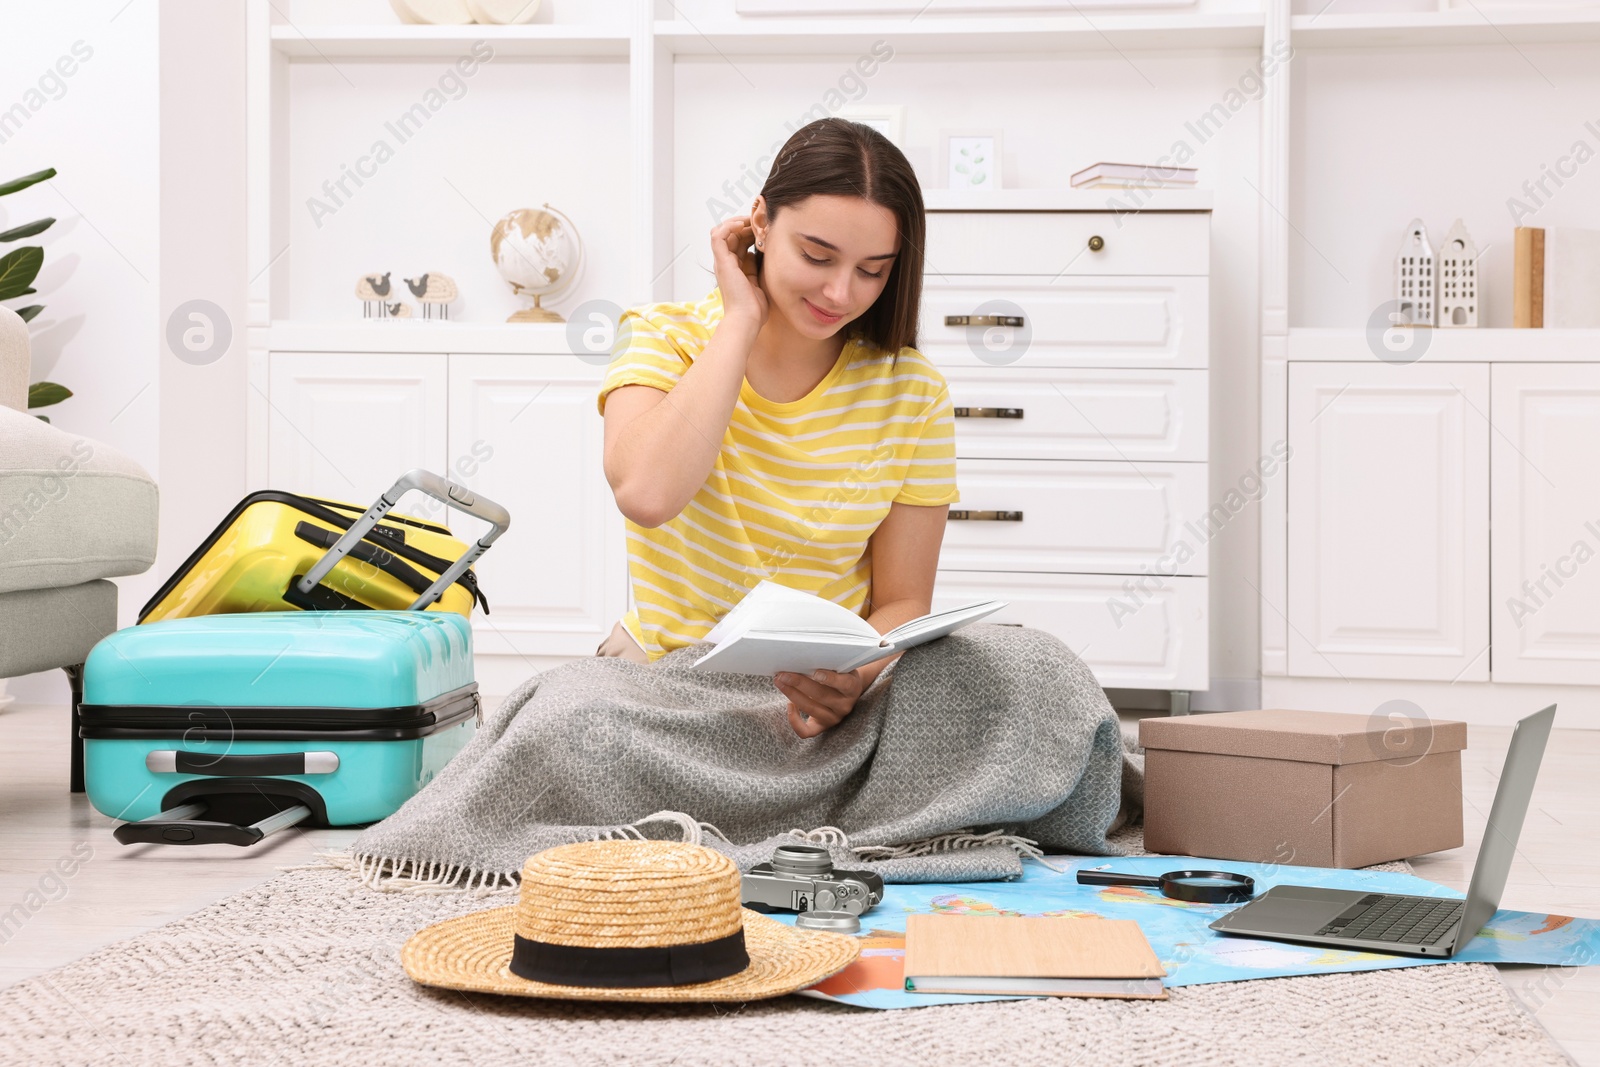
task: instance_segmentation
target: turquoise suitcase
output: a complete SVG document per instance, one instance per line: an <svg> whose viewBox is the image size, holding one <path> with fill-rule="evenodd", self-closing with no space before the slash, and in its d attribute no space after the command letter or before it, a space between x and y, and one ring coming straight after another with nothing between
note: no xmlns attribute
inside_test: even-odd
<svg viewBox="0 0 1600 1067"><path fill-rule="evenodd" d="M328 610L243 613L171 619L123 629L98 642L86 660L80 720L86 793L97 811L123 821L114 834L120 842L249 845L298 822L317 826L356 826L384 819L419 790L470 740L483 717L473 669L470 624L462 614L420 610L432 601L422 596L410 611ZM441 497L490 520L494 527L469 553L476 559L510 522L498 505L436 478ZM403 491L408 479L428 492L433 486L412 471L340 540L347 551ZM311 571L319 580L333 564L326 560ZM442 577L434 594L455 578Z"/></svg>

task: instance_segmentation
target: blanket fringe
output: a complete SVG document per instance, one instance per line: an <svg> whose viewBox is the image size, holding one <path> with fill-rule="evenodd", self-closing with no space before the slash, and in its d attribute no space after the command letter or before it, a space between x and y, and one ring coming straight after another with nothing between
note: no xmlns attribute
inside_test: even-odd
<svg viewBox="0 0 1600 1067"><path fill-rule="evenodd" d="M464 893L474 897L484 897L506 892L518 887L518 872L497 871L408 857L387 857L343 851L325 850L313 853L313 862L304 865L279 867L283 872L324 869L339 869L352 872L361 884L378 891L424 896Z"/></svg>
<svg viewBox="0 0 1600 1067"><path fill-rule="evenodd" d="M340 869L353 872L361 884L378 891L426 896L465 893L478 898L507 892L519 886L520 870L500 871L408 857L390 857L333 850L314 852L312 863L277 868L284 872L324 869ZM1037 841L995 829L980 834L969 828L895 846L877 845L851 846L847 833L835 826L823 826L809 830L791 829L788 835L810 844L845 847L864 860L887 860L921 856L945 851L1002 845L1059 873L1069 869L1052 863L1037 846ZM664 823L676 825L684 842L703 845L710 835L727 844L732 842L720 829L683 812L661 811L628 824L602 829L588 839L593 840L647 840L641 828Z"/></svg>
<svg viewBox="0 0 1600 1067"><path fill-rule="evenodd" d="M693 844L703 844L706 835L710 834L723 841L731 843L725 834L712 824L699 821L687 813L667 810L658 812L629 824L603 830L592 836L589 840L645 840L645 836L639 828L647 825L665 822L675 824L681 832L683 842Z"/></svg>
<svg viewBox="0 0 1600 1067"><path fill-rule="evenodd" d="M520 882L520 870L500 871L409 857L391 857L337 850L323 850L313 854L313 862L296 866L278 867L283 872L323 869L339 869L352 872L361 884L378 891L427 896L464 893L477 897L490 896L517 888ZM670 823L678 827L684 841L701 845L709 834L727 842L727 836L712 824L700 821L683 812L662 811L622 826L603 829L591 836L590 840L627 839L646 840L640 828L651 824Z"/></svg>
<svg viewBox="0 0 1600 1067"><path fill-rule="evenodd" d="M839 828L831 826L824 826L809 831L805 831L797 828L789 830L789 834L809 844L826 846L831 845L838 845L849 847L849 840L847 834Z"/></svg>

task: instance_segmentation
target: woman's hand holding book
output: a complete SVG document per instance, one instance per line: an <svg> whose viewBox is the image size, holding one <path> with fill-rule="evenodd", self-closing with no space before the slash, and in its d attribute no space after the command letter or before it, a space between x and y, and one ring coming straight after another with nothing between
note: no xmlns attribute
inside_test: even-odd
<svg viewBox="0 0 1600 1067"><path fill-rule="evenodd" d="M803 738L813 737L837 725L854 710L855 703L866 687L861 668L844 672L816 669L809 677L791 672L780 672L774 676L774 684L789 700L788 719L796 734Z"/></svg>

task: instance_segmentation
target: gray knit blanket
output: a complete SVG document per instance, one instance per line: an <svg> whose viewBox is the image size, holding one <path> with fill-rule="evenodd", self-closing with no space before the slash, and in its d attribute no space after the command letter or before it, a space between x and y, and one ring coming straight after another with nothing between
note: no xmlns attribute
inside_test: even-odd
<svg viewBox="0 0 1600 1067"><path fill-rule="evenodd" d="M830 847L838 867L869 867L891 882L963 881L1017 878L1024 856L1053 851L1115 855L1107 835L1136 813L1142 779L1138 758L1126 754L1114 712L1089 669L1060 640L1037 629L980 623L908 651L880 675L841 724L815 738L799 738L786 721L787 700L766 677L689 670L711 644L678 648L650 665L601 656L563 664L533 676L489 715L467 746L395 814L363 831L346 852L322 856L378 889L437 892L512 886L527 856L560 843L608 837L686 839L724 851L743 869L770 858L776 844L804 840Z"/></svg>

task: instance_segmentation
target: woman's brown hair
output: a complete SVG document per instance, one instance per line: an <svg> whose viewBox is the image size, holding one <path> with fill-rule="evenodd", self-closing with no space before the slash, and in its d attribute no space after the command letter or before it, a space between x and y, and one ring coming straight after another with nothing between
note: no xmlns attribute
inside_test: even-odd
<svg viewBox="0 0 1600 1067"><path fill-rule="evenodd" d="M925 242L925 211L920 186L911 166L898 148L874 128L836 117L815 120L796 131L781 149L761 190L771 220L785 207L815 195L856 196L891 210L897 219L902 244L882 293L866 313L850 324L848 337L891 354L917 345ZM755 259L758 278L765 254L757 249Z"/></svg>

